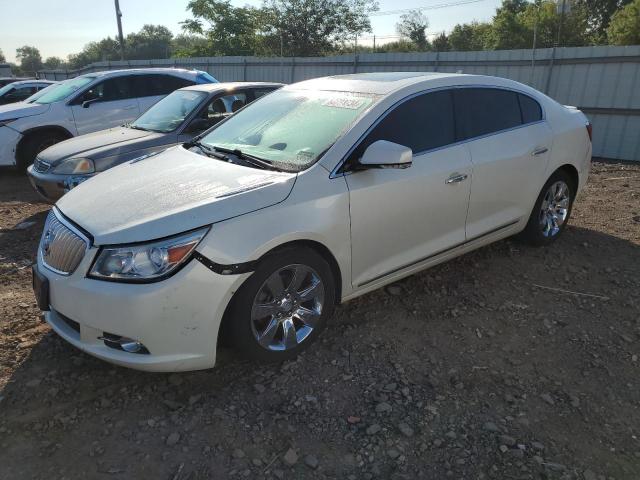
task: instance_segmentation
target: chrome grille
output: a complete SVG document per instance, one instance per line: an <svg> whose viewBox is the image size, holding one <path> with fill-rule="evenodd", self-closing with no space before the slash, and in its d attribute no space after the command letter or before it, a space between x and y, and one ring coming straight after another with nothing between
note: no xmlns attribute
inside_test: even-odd
<svg viewBox="0 0 640 480"><path fill-rule="evenodd" d="M46 221L42 238L40 243L39 252L44 265L48 268L58 273L67 275L73 273L81 261L85 253L87 245L86 241L66 226L60 221L52 210L49 214Z"/></svg>
<svg viewBox="0 0 640 480"><path fill-rule="evenodd" d="M43 173L47 172L50 168L51 164L37 157L34 163L34 170L39 173Z"/></svg>

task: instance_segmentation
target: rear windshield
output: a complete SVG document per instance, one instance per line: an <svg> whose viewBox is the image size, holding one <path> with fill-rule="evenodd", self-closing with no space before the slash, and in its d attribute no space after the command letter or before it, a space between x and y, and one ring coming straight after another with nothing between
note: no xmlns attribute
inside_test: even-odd
<svg viewBox="0 0 640 480"><path fill-rule="evenodd" d="M81 88L87 85L96 79L96 76L88 75L90 76L82 76L67 80L46 89L46 93L35 99L34 103L43 104L48 104L60 101L65 99Z"/></svg>

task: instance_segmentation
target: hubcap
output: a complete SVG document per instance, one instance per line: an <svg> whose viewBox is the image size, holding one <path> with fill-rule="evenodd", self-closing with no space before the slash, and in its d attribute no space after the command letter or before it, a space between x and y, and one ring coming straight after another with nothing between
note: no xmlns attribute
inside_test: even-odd
<svg viewBox="0 0 640 480"><path fill-rule="evenodd" d="M264 348L269 350L282 351L296 347L308 337L316 326L321 316L324 302L324 287L320 278L316 271L308 266L300 264L292 264L279 269L269 276L259 289L252 306L251 319L252 330L257 341Z"/></svg>
<svg viewBox="0 0 640 480"><path fill-rule="evenodd" d="M550 186L545 195L542 203L539 217L539 221L544 237L552 237L558 234L566 220L568 215L570 203L570 191L568 185L563 181L557 181Z"/></svg>

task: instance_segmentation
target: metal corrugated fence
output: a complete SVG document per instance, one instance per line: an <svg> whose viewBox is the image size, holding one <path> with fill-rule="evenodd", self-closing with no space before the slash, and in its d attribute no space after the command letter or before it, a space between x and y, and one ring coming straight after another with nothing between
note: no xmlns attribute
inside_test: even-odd
<svg viewBox="0 0 640 480"><path fill-rule="evenodd" d="M380 71L435 71L490 75L508 78L533 86L563 104L577 106L587 114L594 126L594 156L623 160L640 161L640 46L599 46L552 49L457 52L384 53L302 58L298 57L215 57L103 62L95 63L77 71L42 71L40 76L50 79L64 79L88 72L126 68L155 67L181 67L205 70L221 81L272 81L290 83L321 76Z"/></svg>

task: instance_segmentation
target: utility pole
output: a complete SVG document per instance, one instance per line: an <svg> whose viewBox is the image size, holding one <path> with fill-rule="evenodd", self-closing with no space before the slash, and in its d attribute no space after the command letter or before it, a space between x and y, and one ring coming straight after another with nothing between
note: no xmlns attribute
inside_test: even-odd
<svg viewBox="0 0 640 480"><path fill-rule="evenodd" d="M566 3L567 0L562 0L560 8L561 10L560 14L560 18L558 28L558 32L556 45L561 47L562 43L562 29L565 17Z"/></svg>
<svg viewBox="0 0 640 480"><path fill-rule="evenodd" d="M373 35L373 52L376 53L376 37L377 36Z"/></svg>
<svg viewBox="0 0 640 480"><path fill-rule="evenodd" d="M114 0L115 4L116 15L117 21L118 30L118 34L120 46L120 52L121 60L125 60L124 43L121 18L122 16L119 5L119 0Z"/></svg>

